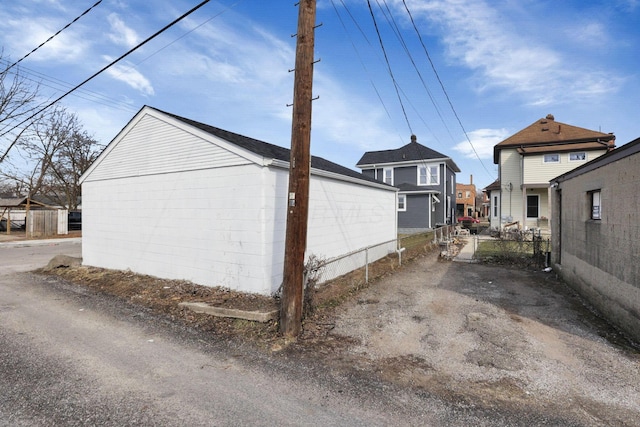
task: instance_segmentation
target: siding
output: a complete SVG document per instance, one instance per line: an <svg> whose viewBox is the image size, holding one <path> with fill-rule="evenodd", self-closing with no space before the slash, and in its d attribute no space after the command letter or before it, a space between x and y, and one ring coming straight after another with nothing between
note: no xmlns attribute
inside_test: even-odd
<svg viewBox="0 0 640 427"><path fill-rule="evenodd" d="M216 167L222 167L249 164L249 161L219 146L215 145L149 114L143 116L137 124L112 147L106 156L101 156L90 175L85 180L90 181L184 171Z"/></svg>
<svg viewBox="0 0 640 427"><path fill-rule="evenodd" d="M412 229L410 228L421 229L432 228L432 224L429 224L430 209L429 202L430 196L425 194L421 195L407 195L407 210L404 212L398 212L398 228L405 229Z"/></svg>
<svg viewBox="0 0 640 427"><path fill-rule="evenodd" d="M500 203L501 209L501 216L500 220L502 225L509 221L509 216L514 221L522 221L523 204L521 186L522 182L521 169L521 157L515 149L504 149L500 151L500 159L501 183L503 190L501 193L501 199ZM510 182L513 187L512 191L507 190Z"/></svg>
<svg viewBox="0 0 640 427"><path fill-rule="evenodd" d="M606 153L606 149L601 151L586 151L587 160L583 161L569 161L569 153L559 153L560 163L543 163L544 155L528 155L523 158L524 163L523 180L524 184L533 184L548 183L550 180L575 168Z"/></svg>

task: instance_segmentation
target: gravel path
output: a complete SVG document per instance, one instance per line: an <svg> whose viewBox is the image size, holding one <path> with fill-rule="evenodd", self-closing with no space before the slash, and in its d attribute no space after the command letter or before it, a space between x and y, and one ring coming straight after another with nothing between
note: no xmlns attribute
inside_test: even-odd
<svg viewBox="0 0 640 427"><path fill-rule="evenodd" d="M481 407L547 414L553 419L585 425L638 425L640 421L640 352L587 307L578 297L552 273L474 264L443 262L430 255L419 260L397 273L377 282L354 300L340 308L333 335L343 337L355 343L347 349L354 362L372 367L387 381L428 391L448 400Z"/></svg>

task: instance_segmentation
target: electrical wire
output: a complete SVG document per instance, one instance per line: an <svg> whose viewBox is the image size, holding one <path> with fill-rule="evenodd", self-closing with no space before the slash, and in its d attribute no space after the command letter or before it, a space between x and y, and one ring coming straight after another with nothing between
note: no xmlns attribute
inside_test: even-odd
<svg viewBox="0 0 640 427"><path fill-rule="evenodd" d="M367 4L371 15L381 48L383 52L388 71L392 80L396 94L402 110L405 120L410 131L413 135L413 132L403 103L398 89L398 85L392 70L388 57L375 17L373 10L371 6L370 0L367 0Z"/></svg>
<svg viewBox="0 0 640 427"><path fill-rule="evenodd" d="M97 6L103 1L99 0L92 6L86 10L80 15L67 24L50 37L28 53L18 60L12 64L6 69L3 71L5 72L9 70L29 56L54 38L70 26Z"/></svg>
<svg viewBox="0 0 640 427"><path fill-rule="evenodd" d="M70 94L100 74L159 35L209 2L211 0L205 0L200 3L146 39L92 75L53 101L43 107L38 111L14 126L10 129L0 134L0 138L20 126L26 123ZM15 139L7 149L0 159L0 163L4 160L8 153L17 141Z"/></svg>
<svg viewBox="0 0 640 427"><path fill-rule="evenodd" d="M425 45L421 35L416 25L412 14L407 5L405 0L402 0L404 6L411 21L413 27L418 37L434 73L448 102L451 109L474 153L484 169L490 176L494 176L488 169L480 157L475 147L471 141L462 123L456 110L455 109L451 100L438 73Z"/></svg>
<svg viewBox="0 0 640 427"><path fill-rule="evenodd" d="M452 141L454 141L453 136L442 114L437 102L427 84L411 53L394 17L388 5L386 0L382 0L385 7L386 11L381 7L379 0L376 0L382 12L404 50L418 76L420 81L428 96L436 112ZM420 113L416 111L419 117L423 120Z"/></svg>
<svg viewBox="0 0 640 427"><path fill-rule="evenodd" d="M369 78L369 81L390 122L393 123L390 113L377 87L374 82L372 77L361 56L356 46L347 29L347 27L342 18L335 4L334 0L331 0L332 5L337 16L344 30L347 35L359 61L365 72ZM349 10L344 2L344 0L340 0L343 6L351 18L365 38L368 43L366 36ZM400 134L397 135L402 142L402 138Z"/></svg>

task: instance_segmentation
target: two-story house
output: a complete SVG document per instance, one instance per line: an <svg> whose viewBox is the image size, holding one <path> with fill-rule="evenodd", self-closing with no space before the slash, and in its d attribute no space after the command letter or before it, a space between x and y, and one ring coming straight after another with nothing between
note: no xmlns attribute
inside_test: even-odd
<svg viewBox="0 0 640 427"><path fill-rule="evenodd" d="M491 226L500 228L513 222L520 228L532 228L537 227L547 229L551 203L550 180L606 153L615 147L615 136L611 133L604 133L574 126L555 121L554 116L550 114L494 146L494 162L499 168L499 189L491 190Z"/></svg>
<svg viewBox="0 0 640 427"><path fill-rule="evenodd" d="M418 143L416 136L412 134L410 143L400 148L387 150L366 152L358 162L356 166L361 169L364 175L386 183L399 189L398 196L398 233L413 233L435 228L441 225L454 223L456 202L455 198L456 180L456 173L461 171L453 160L449 157Z"/></svg>

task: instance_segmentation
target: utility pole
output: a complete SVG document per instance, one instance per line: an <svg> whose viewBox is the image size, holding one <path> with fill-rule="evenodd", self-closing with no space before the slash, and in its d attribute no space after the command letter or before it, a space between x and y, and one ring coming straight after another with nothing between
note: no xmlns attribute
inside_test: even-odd
<svg viewBox="0 0 640 427"><path fill-rule="evenodd" d="M316 0L300 0L299 8L295 68L292 130L287 208L287 218L284 263L283 286L280 315L280 332L288 338L296 338L301 330L304 284L304 259L306 247L309 199L310 169L310 151L314 46L314 39L316 8Z"/></svg>

